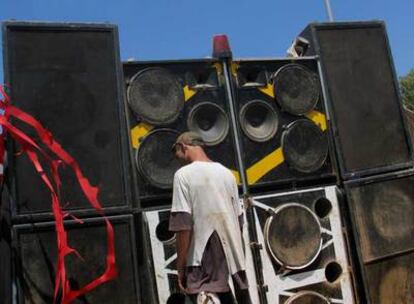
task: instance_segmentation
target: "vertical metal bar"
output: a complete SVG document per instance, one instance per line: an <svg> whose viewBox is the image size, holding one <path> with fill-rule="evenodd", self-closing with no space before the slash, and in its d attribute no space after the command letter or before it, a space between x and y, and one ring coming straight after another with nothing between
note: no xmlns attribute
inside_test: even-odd
<svg viewBox="0 0 414 304"><path fill-rule="evenodd" d="M223 68L223 75L224 75L226 91L231 118L230 120L232 125L233 135L235 142L236 155L238 164L241 183L242 183L243 195L247 195L248 193L247 179L242 156L241 145L239 140L240 138L239 129L237 123L237 117L235 109L235 105L233 88L231 83L231 79L232 79L230 74L227 60L222 60Z"/></svg>
<svg viewBox="0 0 414 304"><path fill-rule="evenodd" d="M335 21L334 20L332 9L330 4L330 0L324 0L327 13L329 21L331 22Z"/></svg>

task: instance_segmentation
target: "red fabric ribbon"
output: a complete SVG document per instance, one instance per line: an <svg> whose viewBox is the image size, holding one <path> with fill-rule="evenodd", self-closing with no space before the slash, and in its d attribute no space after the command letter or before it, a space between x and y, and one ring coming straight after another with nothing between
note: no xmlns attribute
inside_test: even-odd
<svg viewBox="0 0 414 304"><path fill-rule="evenodd" d="M54 296L54 303L56 303L58 294L61 288L61 304L71 303L76 298L89 292L101 284L113 279L118 275L116 264L114 242L114 233L112 225L104 213L98 198L98 188L91 185L88 180L83 174L77 162L64 150L59 143L55 141L51 133L47 130L34 118L30 115L10 105L10 98L0 84L0 92L3 98L0 104L0 108L5 111L4 115L0 117L0 124L4 128L3 133L0 137L0 157L2 157L5 151L4 145L5 131L15 140L19 143L23 150L28 156L43 181L50 191L52 205L52 209L55 219L55 227L57 235L58 257L57 261ZM65 257L70 254L73 253L80 257L79 253L68 245L67 233L64 227L64 217L69 214L63 212L61 206L58 193L60 193L61 181L58 170L60 165L66 165L71 167L74 171L81 188L90 203L104 219L106 225L107 235L107 245L106 268L104 273L81 288L77 290L71 290L67 276L65 262ZM44 144L54 157L53 157L43 149L30 137L9 122L10 117L16 118L33 127L39 137L40 141ZM39 154L50 164L52 179L48 177L39 160Z"/></svg>

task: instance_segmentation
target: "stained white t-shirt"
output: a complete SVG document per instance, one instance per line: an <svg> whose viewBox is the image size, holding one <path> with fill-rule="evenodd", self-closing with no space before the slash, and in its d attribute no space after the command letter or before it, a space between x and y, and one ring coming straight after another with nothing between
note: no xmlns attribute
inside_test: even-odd
<svg viewBox="0 0 414 304"><path fill-rule="evenodd" d="M196 161L179 169L174 176L173 199L171 212L186 212L192 215L193 223L193 232L189 252L187 258L187 266L200 266L204 250L209 238L214 231L218 233L226 258L230 273L232 274L245 269L243 248L242 243L238 220L238 216L243 213L243 207L239 200L238 190L235 178L229 169L216 162Z"/></svg>

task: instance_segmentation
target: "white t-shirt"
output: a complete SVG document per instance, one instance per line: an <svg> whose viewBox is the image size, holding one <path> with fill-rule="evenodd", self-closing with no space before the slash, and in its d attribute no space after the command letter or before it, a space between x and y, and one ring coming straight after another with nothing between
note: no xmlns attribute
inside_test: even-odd
<svg viewBox="0 0 414 304"><path fill-rule="evenodd" d="M192 215L193 223L193 233L188 256L187 257L187 266L200 266L204 250L209 238L214 231L218 233L223 247L230 273L232 274L245 269L243 248L238 220L238 216L243 213L243 207L239 199L236 181L231 171L219 163L215 162L206 162L196 161L179 169L174 176L173 199L171 212L186 212Z"/></svg>

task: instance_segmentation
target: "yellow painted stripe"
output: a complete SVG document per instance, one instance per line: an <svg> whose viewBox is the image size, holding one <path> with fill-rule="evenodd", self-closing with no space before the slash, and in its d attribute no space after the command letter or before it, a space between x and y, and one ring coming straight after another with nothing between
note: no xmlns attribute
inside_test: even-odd
<svg viewBox="0 0 414 304"><path fill-rule="evenodd" d="M247 169L247 176L248 184L254 184L270 171L281 164L285 160L281 148L278 148Z"/></svg>
<svg viewBox="0 0 414 304"><path fill-rule="evenodd" d="M235 170L231 170L232 174L235 176L237 184L241 184L241 181L239 172Z"/></svg>
<svg viewBox="0 0 414 304"><path fill-rule="evenodd" d="M313 121L319 126L322 131L325 131L327 128L327 124L326 117L323 113L316 111L311 111L305 115L307 117Z"/></svg>
<svg viewBox="0 0 414 304"><path fill-rule="evenodd" d="M237 71L239 67L239 64L235 62L232 62L231 65L231 72L235 78L236 76L237 78Z"/></svg>
<svg viewBox="0 0 414 304"><path fill-rule="evenodd" d="M183 89L184 93L184 97L185 101L187 101L194 96L197 92L197 91L190 89L188 85L186 85Z"/></svg>
<svg viewBox="0 0 414 304"><path fill-rule="evenodd" d="M274 98L275 94L274 93L273 85L271 84L267 84L267 86L262 88L259 88L260 91L269 96L273 98Z"/></svg>
<svg viewBox="0 0 414 304"><path fill-rule="evenodd" d="M133 128L131 130L131 136L132 146L137 149L140 143L140 139L143 137L154 128L153 126L143 122L141 123L140 123Z"/></svg>
<svg viewBox="0 0 414 304"><path fill-rule="evenodd" d="M214 62L213 67L216 68L217 72L220 76L221 73L222 75L223 73L222 65L219 63L215 63Z"/></svg>

